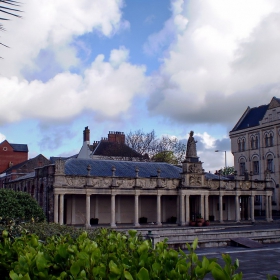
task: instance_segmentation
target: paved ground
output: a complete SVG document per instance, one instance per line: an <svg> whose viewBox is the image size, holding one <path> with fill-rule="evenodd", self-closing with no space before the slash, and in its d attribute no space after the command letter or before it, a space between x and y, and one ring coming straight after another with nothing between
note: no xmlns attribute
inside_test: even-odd
<svg viewBox="0 0 280 280"><path fill-rule="evenodd" d="M262 248L254 249L238 247L207 248L198 248L196 251L199 257L205 256L208 258L217 258L219 263L223 266L222 253L227 253L231 255L232 260L239 259L239 267L238 272L243 271L243 279L256 279L254 280L263 279L267 279L267 275L274 275L280 278L280 244L278 243L276 244L272 244L264 245ZM213 279L210 274L206 279Z"/></svg>

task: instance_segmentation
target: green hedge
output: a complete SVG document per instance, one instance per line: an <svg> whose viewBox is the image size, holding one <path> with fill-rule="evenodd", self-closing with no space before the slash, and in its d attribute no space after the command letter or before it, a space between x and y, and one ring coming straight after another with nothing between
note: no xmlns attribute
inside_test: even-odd
<svg viewBox="0 0 280 280"><path fill-rule="evenodd" d="M177 251L167 248L166 242L159 242L153 250L150 240L144 240L138 236L135 230L129 231L129 235L107 229L101 228L95 236L94 240L89 239L87 232L83 232L77 239L73 239L70 235L56 235L49 238L45 241L39 241L38 235L32 234L25 234L13 240L9 237L8 231L3 231L2 236L2 241L0 245L0 271L1 279L25 280L32 279L124 279L132 280L167 279L172 279L176 280L183 279L203 279L207 274L211 274L216 279L220 279L224 280L231 279L242 279L242 273L235 272L238 267L238 260L233 265L229 255L222 255L226 266L222 268L215 259L208 259L205 257L200 261L194 251L197 245L197 240L189 247L189 254L185 254L182 250Z"/></svg>
<svg viewBox="0 0 280 280"><path fill-rule="evenodd" d="M45 217L42 209L37 203L29 194L22 192L16 192L12 190L6 189L0 189L0 217L3 219L20 219L28 221L32 220L39 221L44 221Z"/></svg>

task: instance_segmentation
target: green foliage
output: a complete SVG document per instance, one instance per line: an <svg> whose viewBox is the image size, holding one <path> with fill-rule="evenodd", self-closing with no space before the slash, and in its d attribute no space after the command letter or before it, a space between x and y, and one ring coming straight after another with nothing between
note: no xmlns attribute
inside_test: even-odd
<svg viewBox="0 0 280 280"><path fill-rule="evenodd" d="M221 169L222 174L221 172L221 174L225 176L230 175L234 175L235 173L235 171L234 166L228 166Z"/></svg>
<svg viewBox="0 0 280 280"><path fill-rule="evenodd" d="M175 156L173 151L163 151L161 152L160 152L153 156L152 159L153 160L157 162L166 162L172 164L178 164L178 160L177 159Z"/></svg>
<svg viewBox="0 0 280 280"><path fill-rule="evenodd" d="M37 221L41 221L45 220L45 217L43 211L37 203L29 194L22 192L16 192L12 190L4 189L0 189L0 217L7 219L20 219L28 221L34 220Z"/></svg>
<svg viewBox="0 0 280 280"><path fill-rule="evenodd" d="M55 235L49 238L44 242L40 241L37 235L33 234L24 234L14 240L10 239L7 232L3 231L2 235L3 239L0 245L0 271L1 279L54 279L126 279L130 280L135 279L141 280L154 279L203 279L207 273L212 273L214 279L242 279L242 273L238 274L234 274L238 266L238 260L232 266L230 257L226 255L223 257L225 261L225 267L223 268L214 260L209 260L205 257L200 261L194 251L197 246L198 240L196 239L192 245L188 245L189 250L189 254L185 254L182 250L177 251L167 248L166 242L158 242L155 249L153 249L150 240L143 240L137 235L137 231L131 230L128 235L107 229L101 228L92 241L88 236L87 232L84 232L74 239L69 235Z"/></svg>

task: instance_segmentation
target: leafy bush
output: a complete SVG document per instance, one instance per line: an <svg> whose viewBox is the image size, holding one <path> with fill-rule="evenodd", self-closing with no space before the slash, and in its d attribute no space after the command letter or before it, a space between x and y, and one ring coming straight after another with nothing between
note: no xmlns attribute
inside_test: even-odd
<svg viewBox="0 0 280 280"><path fill-rule="evenodd" d="M29 194L22 192L16 192L12 190L4 189L0 189L0 217L7 219L22 219L28 221L35 219L35 221L41 221L45 220L45 217L43 211L37 203Z"/></svg>
<svg viewBox="0 0 280 280"><path fill-rule="evenodd" d="M137 234L136 230L129 231L129 235L106 229L101 228L93 240L88 239L88 235L85 231L75 240L69 235L57 235L47 239L45 242L40 242L37 235L31 234L24 234L13 241L8 237L8 231L2 231L3 240L0 245L0 271L1 279L52 279L129 279L127 280L136 279L142 280L155 279L203 279L207 273L212 273L214 279L221 279L225 280L230 279L242 279L242 273L236 274L235 271L238 266L238 260L232 265L230 257L226 255L223 257L225 261L225 267L223 268L217 263L215 259L209 260L205 257L200 261L194 251L197 245L197 240L195 240L192 246L188 246L190 254L186 254L182 251L168 250L166 242L158 242L155 249L153 249L150 240L142 240Z"/></svg>

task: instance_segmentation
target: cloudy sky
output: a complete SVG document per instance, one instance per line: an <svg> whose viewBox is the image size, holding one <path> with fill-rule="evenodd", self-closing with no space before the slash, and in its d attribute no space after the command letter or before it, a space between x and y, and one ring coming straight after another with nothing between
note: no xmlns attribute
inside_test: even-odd
<svg viewBox="0 0 280 280"><path fill-rule="evenodd" d="M82 132L85 126L89 126L91 133L91 141L106 137L109 131L121 131L126 133L140 129L148 132L154 129L157 135L171 135L185 140L190 130L194 130L200 156L206 170L214 170L224 166L224 153L214 153L215 150L227 151L228 165L232 164L228 134L248 106L252 107L269 103L273 96L280 96L280 31L280 0L90 0L27 0L22 2L22 19L14 18L4 24L6 31L1 33L0 41L11 48L0 47L0 99L0 141L6 139L12 143L28 143L30 158L42 152L46 157L71 155L79 151L82 144Z"/></svg>

